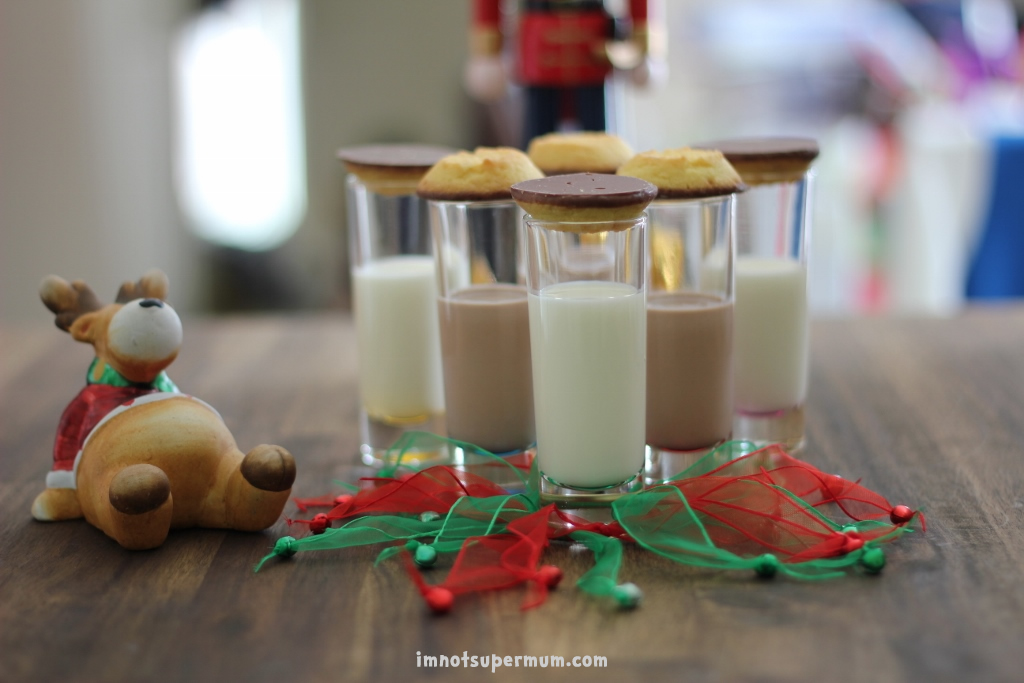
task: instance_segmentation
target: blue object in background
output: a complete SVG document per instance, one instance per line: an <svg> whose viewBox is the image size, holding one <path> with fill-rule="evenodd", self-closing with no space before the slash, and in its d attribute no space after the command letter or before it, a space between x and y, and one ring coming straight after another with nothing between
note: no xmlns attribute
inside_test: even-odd
<svg viewBox="0 0 1024 683"><path fill-rule="evenodd" d="M1024 136L997 137L993 142L993 171L989 204L977 251L972 261L967 281L967 297L971 299L991 299L1024 297Z"/></svg>

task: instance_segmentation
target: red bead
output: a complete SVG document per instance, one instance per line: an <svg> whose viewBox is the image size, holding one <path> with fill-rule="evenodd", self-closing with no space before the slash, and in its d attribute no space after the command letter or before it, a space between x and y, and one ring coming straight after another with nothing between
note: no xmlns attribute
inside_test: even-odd
<svg viewBox="0 0 1024 683"><path fill-rule="evenodd" d="M859 549L864 545L864 541L858 532L851 532L844 535L844 539L843 552L844 554L852 552Z"/></svg>
<svg viewBox="0 0 1024 683"><path fill-rule="evenodd" d="M913 518L914 513L908 506L902 505L895 505L890 512L890 518L893 524L899 525L907 523Z"/></svg>
<svg viewBox="0 0 1024 683"><path fill-rule="evenodd" d="M549 588L554 588L559 584L563 577L562 571L557 566L551 565L543 565L538 571L536 576L538 581L542 583Z"/></svg>
<svg viewBox="0 0 1024 683"><path fill-rule="evenodd" d="M433 612L438 614L447 613L452 607L454 600L454 596L451 591L442 587L435 586L427 590L424 597L428 605Z"/></svg>
<svg viewBox="0 0 1024 683"><path fill-rule="evenodd" d="M353 498L351 495L345 494L337 496L334 500L335 505L344 505L349 503Z"/></svg>
<svg viewBox="0 0 1024 683"><path fill-rule="evenodd" d="M314 534L323 534L329 525L330 521L325 513L317 513L309 523L310 531Z"/></svg>

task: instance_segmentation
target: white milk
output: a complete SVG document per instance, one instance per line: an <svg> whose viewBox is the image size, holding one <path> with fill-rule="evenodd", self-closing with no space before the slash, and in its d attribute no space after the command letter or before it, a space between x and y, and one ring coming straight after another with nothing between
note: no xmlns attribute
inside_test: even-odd
<svg viewBox="0 0 1024 683"><path fill-rule="evenodd" d="M646 313L643 293L628 284L594 281L557 283L529 296L529 304L538 459L541 472L563 486L592 488L617 485L633 477L644 466L646 375Z"/></svg>
<svg viewBox="0 0 1024 683"><path fill-rule="evenodd" d="M739 257L735 263L735 400L737 410L745 412L766 412L787 409L804 404L808 375L808 323L805 266L794 260Z"/></svg>
<svg viewBox="0 0 1024 683"><path fill-rule="evenodd" d="M353 270L354 306L360 362L360 389L364 408L371 417L385 421L413 420L444 411L443 386L437 307L437 289L433 256L392 256L363 265Z"/></svg>

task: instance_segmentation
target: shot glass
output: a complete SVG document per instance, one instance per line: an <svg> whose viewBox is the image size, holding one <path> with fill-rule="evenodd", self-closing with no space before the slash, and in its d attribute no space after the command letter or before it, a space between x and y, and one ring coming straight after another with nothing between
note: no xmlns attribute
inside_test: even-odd
<svg viewBox="0 0 1024 683"><path fill-rule="evenodd" d="M819 152L815 141L796 138L763 138L720 141L701 145L721 150L750 188L736 199L735 322L735 405L733 437L762 444L778 443L791 452L801 450L805 441L804 416L809 374L809 326L807 286L809 231L809 201L812 179L811 163Z"/></svg>
<svg viewBox="0 0 1024 683"><path fill-rule="evenodd" d="M530 199L569 185L570 194L555 197L553 201L575 202L571 209L609 192L642 191L645 198L636 216L602 221L603 211L581 212L586 218L569 221L526 218L529 313L537 435L537 456L541 497L568 507L607 505L622 494L642 488L645 461L646 337L645 229L648 221L641 211L657 192L651 184L636 179L582 173L513 185L513 196L526 209ZM580 270L579 263L597 260L607 266Z"/></svg>
<svg viewBox="0 0 1024 683"><path fill-rule="evenodd" d="M703 198L655 200L648 208L649 257L648 261L646 437L648 452L647 473L649 480L665 479L681 471L731 437L733 416L733 329L734 307L733 278L733 222L735 194Z"/></svg>
<svg viewBox="0 0 1024 683"><path fill-rule="evenodd" d="M414 429L444 434L444 398L437 305L437 281L426 202L416 196L416 182L435 161L451 151L443 148L400 145L352 148L338 152L350 172L346 180L353 300L359 362L361 460L367 465L379 465L387 451L406 430ZM434 451L411 451L404 457L415 462L442 457L446 454Z"/></svg>
<svg viewBox="0 0 1024 683"><path fill-rule="evenodd" d="M515 464L524 465L532 458L535 440L534 409L522 211L511 199L499 201L428 201L439 282L437 308L439 314L447 430L450 439L467 442L508 458L522 457ZM455 462L468 466L492 466L486 476L505 484L517 483L492 468L496 463L488 463L458 447L454 452Z"/></svg>

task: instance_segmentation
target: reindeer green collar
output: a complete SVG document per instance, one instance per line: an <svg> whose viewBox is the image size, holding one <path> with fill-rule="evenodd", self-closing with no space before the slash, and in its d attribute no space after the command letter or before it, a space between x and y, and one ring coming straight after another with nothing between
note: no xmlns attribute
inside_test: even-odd
<svg viewBox="0 0 1024 683"><path fill-rule="evenodd" d="M87 373L87 384L97 384L121 387L127 387L150 388L165 392L179 393L179 389L170 379L165 372L161 371L154 381L150 383L140 383L132 382L119 373L108 364L102 361L97 357L92 362ZM95 371L98 363L103 363L102 372L97 379L94 379Z"/></svg>

